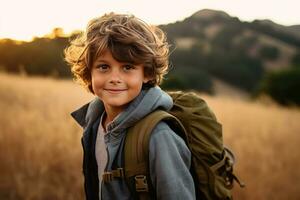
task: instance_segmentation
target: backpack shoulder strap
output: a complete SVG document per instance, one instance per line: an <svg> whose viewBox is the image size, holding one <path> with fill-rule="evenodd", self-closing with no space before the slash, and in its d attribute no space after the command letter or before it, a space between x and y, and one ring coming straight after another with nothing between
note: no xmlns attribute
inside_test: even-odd
<svg viewBox="0 0 300 200"><path fill-rule="evenodd" d="M148 115L128 130L125 141L124 153L125 159L125 166L124 164L125 172L125 176L128 183L130 178L134 177L135 181L135 190L137 193L142 192L148 192L149 188L148 184L151 184L150 178L148 182L146 177L149 177L149 146L150 136L155 126L161 121L176 121L183 127L177 118L165 111L157 110Z"/></svg>
<svg viewBox="0 0 300 200"><path fill-rule="evenodd" d="M144 164L148 164L149 146L150 136L152 131L157 124L161 121L167 118L172 118L174 117L170 114L162 110L158 110L153 112L142 119L128 130L126 137L125 144L125 150L124 148L125 156L125 169L126 177L130 177L134 175L139 173L144 174L147 172L147 166Z"/></svg>

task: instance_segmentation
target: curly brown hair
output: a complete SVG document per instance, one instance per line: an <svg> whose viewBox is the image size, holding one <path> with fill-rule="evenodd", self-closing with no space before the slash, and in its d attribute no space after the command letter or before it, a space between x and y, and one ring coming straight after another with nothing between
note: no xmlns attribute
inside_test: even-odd
<svg viewBox="0 0 300 200"><path fill-rule="evenodd" d="M109 49L116 60L120 62L127 62L135 64L143 64L144 68L144 75L152 80L147 83L150 87L161 84L164 75L167 73L169 64L169 44L167 43L165 33L158 27L153 25L149 25L133 15L109 13L97 18L90 20L85 31L72 41L70 45L64 51L65 55L65 59L71 67L71 70L74 76L74 79L86 88L92 93L94 94L91 83L91 70L94 60L107 49Z"/></svg>

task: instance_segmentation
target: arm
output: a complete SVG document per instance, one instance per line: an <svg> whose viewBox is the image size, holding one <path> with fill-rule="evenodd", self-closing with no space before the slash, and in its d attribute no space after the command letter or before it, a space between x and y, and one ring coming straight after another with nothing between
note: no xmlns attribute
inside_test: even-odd
<svg viewBox="0 0 300 200"><path fill-rule="evenodd" d="M191 163L191 154L188 148L182 138L174 133L170 127L164 122L160 122L154 129L150 139L149 150L149 155L150 175L153 186L156 191L157 199L169 200L180 199L188 200L195 199L195 191L193 179L189 171Z"/></svg>

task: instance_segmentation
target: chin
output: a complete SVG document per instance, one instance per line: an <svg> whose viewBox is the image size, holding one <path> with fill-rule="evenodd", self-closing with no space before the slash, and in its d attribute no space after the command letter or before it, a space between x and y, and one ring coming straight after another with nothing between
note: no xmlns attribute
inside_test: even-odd
<svg viewBox="0 0 300 200"><path fill-rule="evenodd" d="M121 107L125 106L130 102L107 102L108 105L115 107Z"/></svg>

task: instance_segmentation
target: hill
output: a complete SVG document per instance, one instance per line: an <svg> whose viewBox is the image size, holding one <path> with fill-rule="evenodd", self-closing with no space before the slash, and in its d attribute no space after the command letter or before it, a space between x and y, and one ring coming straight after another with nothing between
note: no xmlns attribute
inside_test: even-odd
<svg viewBox="0 0 300 200"><path fill-rule="evenodd" d="M265 74L271 71L276 71L289 68L291 67L293 58L299 54L300 50L300 38L294 34L297 26L293 27L294 32L290 31L293 28L280 25L268 20L255 20L252 22L242 22L237 17L233 17L222 11L204 9L197 12L181 21L160 26L166 33L175 50L170 58L179 72L177 74L174 69L173 80L184 74L188 77L193 74L205 75L207 80L212 80L216 78L220 79L234 86L249 92L255 91L259 85ZM193 73L188 74L182 73L185 67ZM207 85L206 89L209 93L213 83Z"/></svg>
<svg viewBox="0 0 300 200"><path fill-rule="evenodd" d="M294 25L287 27L289 31L293 33L294 35L295 36L300 38L300 25Z"/></svg>

